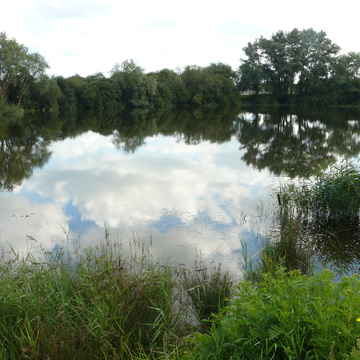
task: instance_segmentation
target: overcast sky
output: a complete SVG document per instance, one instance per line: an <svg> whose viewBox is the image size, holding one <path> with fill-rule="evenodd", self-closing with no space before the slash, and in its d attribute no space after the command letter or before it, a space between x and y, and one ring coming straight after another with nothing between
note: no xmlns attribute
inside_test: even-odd
<svg viewBox="0 0 360 360"><path fill-rule="evenodd" d="M115 63L128 59L133 59L148 72L166 68L173 69L191 65L207 66L212 62L221 62L229 64L235 69L239 66L239 60L242 56L242 48L249 42L261 36L267 37L279 30L290 31L296 27L300 30L311 27L317 31L324 30L330 39L341 47L343 52L355 51L360 52L358 20L358 6L355 0L344 0L340 3L317 0L287 1L283 0L238 1L232 0L213 1L197 0L184 0L177 2L161 0L135 0L131 1L115 0L11 0L2 5L0 15L0 30L28 47L31 52L39 51L45 57L50 66L49 74L68 76L78 73L84 77L102 71L106 76Z"/></svg>

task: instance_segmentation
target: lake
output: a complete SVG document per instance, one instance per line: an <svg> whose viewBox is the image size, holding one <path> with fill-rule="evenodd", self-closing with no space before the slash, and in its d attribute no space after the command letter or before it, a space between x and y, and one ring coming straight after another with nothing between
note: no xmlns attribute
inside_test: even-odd
<svg viewBox="0 0 360 360"><path fill-rule="evenodd" d="M264 237L269 229L271 214L276 211L273 197L280 180L307 177L313 167L337 160L344 155L356 159L360 151L360 114L356 110L346 109L297 114L277 109L270 113L245 111L239 112L165 111L161 113L146 111L131 111L124 114L85 114L79 117L59 116L54 114L28 115L18 124L0 127L0 239L4 253L9 252L10 246L22 256L30 251L40 258L43 249L50 251L61 246L93 246L104 240L106 231L110 239L122 240L125 248L128 242L144 242L156 258L170 258L174 265L192 265L196 256L200 256L205 266L213 261L227 267L232 274L239 274L239 266L243 263L242 252L245 243L249 258L259 250L257 239ZM360 254L357 230L346 245L352 254L343 260L354 269L359 264ZM315 246L321 260L328 263L334 255L328 253L328 245ZM340 242L337 248L344 252ZM327 254L321 251L326 247Z"/></svg>

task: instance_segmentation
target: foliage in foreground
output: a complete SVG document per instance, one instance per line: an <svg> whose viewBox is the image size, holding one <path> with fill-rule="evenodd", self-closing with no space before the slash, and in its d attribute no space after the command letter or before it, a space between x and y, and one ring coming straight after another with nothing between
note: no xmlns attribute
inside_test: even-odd
<svg viewBox="0 0 360 360"><path fill-rule="evenodd" d="M192 330L193 325L187 318L189 310L177 305L183 303L187 296L185 283L181 283L178 271L165 262L155 261L143 246L141 250L136 242L128 251L123 251L121 243L107 243L103 246L76 251L72 254L64 251L47 253L47 261L39 262L30 254L23 260L17 256L10 261L2 260L0 264L0 359L81 359L178 358L187 353L185 340ZM192 283L194 287L205 285L208 297L204 301L204 294L200 294L199 303L204 307L207 300L215 303L206 305L218 311L218 304L224 303L224 299L219 298L225 291L219 290L222 276L220 270L215 276L217 283L211 284L213 276L207 275L207 284ZM181 276L183 280L191 276L191 272Z"/></svg>
<svg viewBox="0 0 360 360"><path fill-rule="evenodd" d="M216 317L210 335L199 335L197 339L198 345L195 354L195 359L341 359L343 355L349 354L356 343L356 339L360 336L360 310L359 306L360 286L360 277L356 275L350 278L345 276L339 283L332 282L333 274L326 270L321 274L315 274L311 277L303 276L298 271L288 272L283 268L273 273L263 274L261 283L253 284L245 281L240 283L237 287L236 299Z"/></svg>

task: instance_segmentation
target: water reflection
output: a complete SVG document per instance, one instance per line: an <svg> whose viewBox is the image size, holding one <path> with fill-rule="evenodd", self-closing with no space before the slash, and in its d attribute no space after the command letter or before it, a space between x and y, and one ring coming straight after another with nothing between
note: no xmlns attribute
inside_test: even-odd
<svg viewBox="0 0 360 360"><path fill-rule="evenodd" d="M290 176L308 176L313 166L335 158L344 151L353 156L360 151L358 135L360 125L351 113L339 121L329 117L287 114L277 110L272 114L238 113L169 112L155 113L143 111L117 115L88 114L77 119L70 117L55 118L47 117L24 119L22 125L11 125L0 133L1 200L0 219L0 236L3 243L9 242L18 251L25 252L34 245L31 237L48 249L70 238L71 242L85 246L95 243L104 238L104 223L109 229L111 236L126 241L135 236L153 243L153 251L156 257L174 257L178 263L192 263L195 248L199 249L204 257L228 264L233 272L237 271L241 249L240 239L248 244L249 255L257 251L254 243L251 224L242 222L241 215L254 212L260 201L267 202L272 186L276 185L277 175L286 173ZM320 259L329 260L331 246L326 247L320 238L314 238ZM265 235L268 224L263 223L255 231ZM359 261L349 256L346 261Z"/></svg>
<svg viewBox="0 0 360 360"><path fill-rule="evenodd" d="M314 167L324 165L330 161L334 161L338 155L357 156L360 151L360 123L354 119L360 119L360 114L348 111L338 112L334 111L326 113L290 114L282 110L276 110L270 114L247 113L239 115L239 123L238 140L242 149L247 150L241 159L259 170L267 168L274 174L279 176L284 173L292 178L296 176L308 177Z"/></svg>
<svg viewBox="0 0 360 360"><path fill-rule="evenodd" d="M358 218L356 219L352 219L337 221L333 220L326 224L317 224L308 230L309 237L308 241L312 246L317 255L317 257L321 263L328 264L330 267L347 272L358 272L360 261L360 222Z"/></svg>
<svg viewBox="0 0 360 360"><path fill-rule="evenodd" d="M0 134L0 191L13 191L14 187L20 184L25 179L29 179L32 175L35 168L42 168L51 157L51 153L49 150L50 141L49 137L44 134L43 128L17 124L1 129Z"/></svg>

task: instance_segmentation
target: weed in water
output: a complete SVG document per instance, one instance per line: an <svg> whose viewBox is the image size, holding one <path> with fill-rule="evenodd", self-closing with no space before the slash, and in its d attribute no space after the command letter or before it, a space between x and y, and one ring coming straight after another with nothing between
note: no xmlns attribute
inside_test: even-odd
<svg viewBox="0 0 360 360"><path fill-rule="evenodd" d="M319 168L314 169L312 176L307 180L301 181L297 184L293 182L284 183L280 188L280 194L283 209L291 208L303 217L311 221L318 221L322 223L337 219L347 220L359 216L360 204L360 174L359 167L353 162L347 159L344 159L338 163Z"/></svg>
<svg viewBox="0 0 360 360"><path fill-rule="evenodd" d="M322 264L331 264L335 271L351 270L354 264L358 263L360 259L360 249L357 245L360 232L360 222L359 218L360 204L360 174L358 166L354 162L344 159L338 163L315 169L313 175L307 180L302 180L297 183L293 181L287 182L281 185L279 191L279 220L281 237L298 237L297 246L314 253ZM288 224L292 225L287 229ZM292 230L296 230L294 235Z"/></svg>
<svg viewBox="0 0 360 360"><path fill-rule="evenodd" d="M130 245L126 250L120 241L110 241L110 233L106 230L104 243L84 249L77 247L75 251L65 245L54 251L44 251L43 260L39 261L30 253L23 259L12 248L12 257L7 260L3 257L0 263L1 280L0 285L0 355L2 359L32 358L41 359L153 359L157 358L170 359L180 359L189 355L188 337L193 329L185 326L189 310L173 305L182 301L180 289L184 289L178 269L174 268L166 260L154 260L148 248L137 237L130 241ZM220 281L221 275L219 271L212 276L204 277L196 277L186 270L187 278L192 280L192 288L204 286L207 290L207 298L202 297L200 307L209 311L218 312L223 294L218 294L215 301L209 294L208 283L215 288L215 283ZM216 303L216 310L205 304L207 300Z"/></svg>
<svg viewBox="0 0 360 360"><path fill-rule="evenodd" d="M255 237L255 242L259 251L249 259L247 255L247 247L246 243L242 243L242 253L245 260L241 269L244 275L244 279L253 282L260 282L263 273L272 273L278 270L279 267L285 267L287 271L297 270L304 274L309 273L312 266L313 261L310 250L306 245L306 234L300 218L291 208L281 208L277 204L272 206L272 223L266 237L258 236Z"/></svg>
<svg viewBox="0 0 360 360"><path fill-rule="evenodd" d="M201 256L198 256L192 269L187 269L182 272L181 284L190 296L197 311L200 320L202 320L202 326L204 330L209 329L211 324L211 323L205 321L211 318L213 314L218 314L221 309L227 305L231 297L234 284L230 275L229 272L224 272L221 268L221 264L216 265L213 261L208 265L201 260Z"/></svg>

